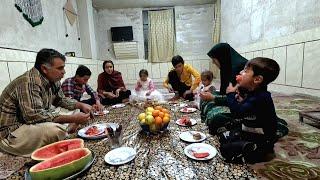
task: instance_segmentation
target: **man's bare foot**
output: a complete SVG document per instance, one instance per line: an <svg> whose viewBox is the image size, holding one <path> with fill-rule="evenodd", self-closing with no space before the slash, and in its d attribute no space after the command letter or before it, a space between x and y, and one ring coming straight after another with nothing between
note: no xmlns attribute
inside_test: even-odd
<svg viewBox="0 0 320 180"><path fill-rule="evenodd" d="M75 123L71 123L69 124L67 130L68 128L68 133L71 134L76 132L79 126L80 125Z"/></svg>

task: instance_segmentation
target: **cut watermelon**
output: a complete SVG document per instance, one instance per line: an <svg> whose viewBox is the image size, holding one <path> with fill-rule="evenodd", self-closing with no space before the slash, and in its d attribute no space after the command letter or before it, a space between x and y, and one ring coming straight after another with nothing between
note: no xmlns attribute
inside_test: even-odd
<svg viewBox="0 0 320 180"><path fill-rule="evenodd" d="M64 152L51 158L41 162L31 167L29 171L32 179L34 180L43 179L62 179L72 175L77 172L81 170L91 161L92 161L92 153L89 149L85 148L79 148L77 149L76 149Z"/></svg>
<svg viewBox="0 0 320 180"><path fill-rule="evenodd" d="M194 157L199 158L204 158L210 155L208 152L198 153L194 152L193 155Z"/></svg>
<svg viewBox="0 0 320 180"><path fill-rule="evenodd" d="M72 139L60 141L47 145L36 150L31 154L31 158L35 160L40 161L48 159L53 157L63 152L68 151L73 149L82 148L84 147L84 142L82 139L76 138L77 139Z"/></svg>

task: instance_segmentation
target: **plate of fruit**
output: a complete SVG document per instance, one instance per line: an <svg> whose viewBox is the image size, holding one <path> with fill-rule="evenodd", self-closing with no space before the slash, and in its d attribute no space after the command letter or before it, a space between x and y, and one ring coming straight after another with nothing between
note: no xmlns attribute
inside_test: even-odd
<svg viewBox="0 0 320 180"><path fill-rule="evenodd" d="M98 139L106 137L105 130L106 126L107 128L106 124L93 124L95 125L91 125L83 128L78 131L78 135L81 137L88 139Z"/></svg>
<svg viewBox="0 0 320 180"><path fill-rule="evenodd" d="M217 152L217 149L214 147L208 144L204 143L194 143L185 147L184 152L189 158L196 160L209 160L216 156Z"/></svg>
<svg viewBox="0 0 320 180"><path fill-rule="evenodd" d="M180 108L180 112L187 113L192 113L197 111L197 109L195 108L189 107L185 107L181 109Z"/></svg>
<svg viewBox="0 0 320 180"><path fill-rule="evenodd" d="M195 119L191 119L187 116L182 116L181 118L176 121L176 125L177 124L181 126L189 127L194 125L198 123L197 122Z"/></svg>
<svg viewBox="0 0 320 180"><path fill-rule="evenodd" d="M156 134L162 131L166 130L171 118L170 111L167 109L161 106L157 106L153 107L150 106L145 109L145 112L140 113L138 116L139 123L144 133L151 133Z"/></svg>
<svg viewBox="0 0 320 180"><path fill-rule="evenodd" d="M182 132L179 136L181 140L182 139L184 141L193 143L198 142L204 141L206 139L206 135L204 133L196 131L184 131L186 132Z"/></svg>

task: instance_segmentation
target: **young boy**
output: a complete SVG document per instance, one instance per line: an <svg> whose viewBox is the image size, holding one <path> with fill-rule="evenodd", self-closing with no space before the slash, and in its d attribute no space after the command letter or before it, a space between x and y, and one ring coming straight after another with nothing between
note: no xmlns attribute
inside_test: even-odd
<svg viewBox="0 0 320 180"><path fill-rule="evenodd" d="M200 73L189 64L185 64L183 59L181 56L177 55L172 58L172 64L174 68L168 73L168 77L166 79L163 84L163 86L169 90L169 92L174 92L181 97L182 97L187 100L193 101L194 99L193 94L193 90L197 88L199 86L200 82Z"/></svg>
<svg viewBox="0 0 320 180"><path fill-rule="evenodd" d="M276 61L268 58L257 57L247 62L245 68L240 72L241 77L236 86L234 87L230 84L226 91L227 93L227 104L234 119L240 119L240 124L239 129L233 129L219 134L219 139L221 144L220 149L222 155L227 161L237 163L252 163L266 161L269 155L273 154L274 143L277 141L277 122L278 120L272 98L271 97L271 93L267 91L267 85L276 79L279 73L280 68ZM238 100L236 93L238 86L247 90L247 96L243 99Z"/></svg>

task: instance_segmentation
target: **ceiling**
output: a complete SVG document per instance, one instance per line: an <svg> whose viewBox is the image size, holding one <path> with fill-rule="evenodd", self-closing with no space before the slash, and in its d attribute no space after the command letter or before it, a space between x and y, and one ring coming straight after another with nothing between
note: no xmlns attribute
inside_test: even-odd
<svg viewBox="0 0 320 180"><path fill-rule="evenodd" d="M99 9L113 9L134 8L143 8L158 7L179 6L197 5L206 4L210 4L214 3L215 0L92 0L93 6L94 8Z"/></svg>

